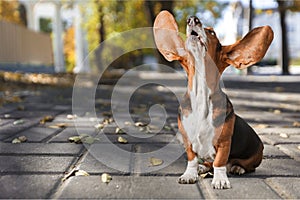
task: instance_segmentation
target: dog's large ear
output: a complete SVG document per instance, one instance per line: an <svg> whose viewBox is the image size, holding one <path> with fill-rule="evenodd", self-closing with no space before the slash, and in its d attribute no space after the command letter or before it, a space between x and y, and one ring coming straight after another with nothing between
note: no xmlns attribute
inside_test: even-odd
<svg viewBox="0 0 300 200"><path fill-rule="evenodd" d="M223 60L227 63L239 69L243 69L248 67L260 61L264 56L273 39L273 33L272 29L268 26L259 27L254 29L248 33L245 37L238 41L232 45L222 47L223 53Z"/></svg>
<svg viewBox="0 0 300 200"><path fill-rule="evenodd" d="M178 27L176 22L172 14L167 11L161 11L157 16L155 20L153 29L154 33L154 37L156 45L161 54L169 61L179 60L179 61L183 60L187 53L185 49L184 42L180 36L178 31Z"/></svg>

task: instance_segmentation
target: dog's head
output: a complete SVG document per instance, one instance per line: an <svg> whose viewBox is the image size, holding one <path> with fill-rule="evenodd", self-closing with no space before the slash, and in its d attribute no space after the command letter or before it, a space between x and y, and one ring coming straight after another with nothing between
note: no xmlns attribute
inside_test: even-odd
<svg viewBox="0 0 300 200"><path fill-rule="evenodd" d="M183 39L180 37L177 24L173 16L167 11L162 11L157 16L154 23L154 37L158 49L168 61L178 60L186 71L188 73L194 66L198 56L206 57L209 56L210 58L218 68L219 73L223 72L227 66L231 65L239 69L244 69L256 63L262 59L273 39L273 30L268 26L258 27L249 32L246 36L232 45L222 46L213 29L214 28L204 28L203 25L197 17L190 17L187 21L187 27L186 34L187 38L185 46Z"/></svg>

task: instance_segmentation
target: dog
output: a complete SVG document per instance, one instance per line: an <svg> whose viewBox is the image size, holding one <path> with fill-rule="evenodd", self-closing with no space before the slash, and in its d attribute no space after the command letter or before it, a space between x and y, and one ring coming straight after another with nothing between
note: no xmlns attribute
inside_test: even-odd
<svg viewBox="0 0 300 200"><path fill-rule="evenodd" d="M188 83L187 86L187 91L180 103L178 118L178 128L181 133L188 160L186 169L182 176L179 177L178 182L182 184L191 184L196 182L199 174L205 173L209 171L213 171L212 187L216 189L223 189L232 188L227 176L227 172L240 175L245 173L252 172L260 165L263 157L263 144L258 136L252 128L240 117L234 113L233 107L228 97L222 90L220 84L220 79L221 75L230 64L238 69L244 69L260 61L264 56L273 39L273 30L268 26L264 26L252 29L245 37L231 45L222 46L213 29L209 27L204 28L200 20L194 16L188 18L186 32L186 42L184 42L178 30L177 24L173 16L167 11L161 11L157 16L154 22L153 32L156 45L160 53L169 61L178 60L187 74Z"/></svg>

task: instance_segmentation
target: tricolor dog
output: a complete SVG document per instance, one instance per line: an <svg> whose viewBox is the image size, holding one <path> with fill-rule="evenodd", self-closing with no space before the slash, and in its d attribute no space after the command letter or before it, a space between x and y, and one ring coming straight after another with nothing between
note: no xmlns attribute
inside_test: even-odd
<svg viewBox="0 0 300 200"><path fill-rule="evenodd" d="M180 37L177 24L173 16L168 11L162 11L157 16L154 23L154 37L158 49L165 58L169 61L178 60L186 72L188 79L187 91L180 105L178 120L178 128L181 133L188 160L186 171L177 181L183 184L196 183L199 174L213 170L213 175L212 186L217 189L223 189L230 188L231 186L227 176L227 172L235 174L242 174L255 171L255 168L259 166L262 160L263 154L263 144L253 129L240 117L234 113L233 106L225 93L221 90L220 83L220 77L227 66L231 65L239 69L244 69L254 64L262 59L273 39L273 30L268 26L258 27L249 32L245 37L233 44L228 46L222 46L219 41L213 28L204 28L198 17L191 17L187 20L186 37L186 42ZM199 164L199 160L204 161Z"/></svg>

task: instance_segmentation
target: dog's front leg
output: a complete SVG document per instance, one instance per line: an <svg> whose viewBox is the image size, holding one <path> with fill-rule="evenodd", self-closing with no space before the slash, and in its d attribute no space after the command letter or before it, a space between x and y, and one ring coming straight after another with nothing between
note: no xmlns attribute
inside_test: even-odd
<svg viewBox="0 0 300 200"><path fill-rule="evenodd" d="M191 143L189 141L186 132L183 127L181 122L180 115L178 118L178 128L182 135L183 141L187 155L188 162L187 165L185 172L179 177L178 182L178 183L183 184L192 184L196 182L198 177L198 161L197 156L195 152L193 152Z"/></svg>
<svg viewBox="0 0 300 200"><path fill-rule="evenodd" d="M215 132L214 145L216 149L216 155L213 164L214 174L213 178L212 183L213 188L218 189L226 189L231 188L231 186L227 176L227 172L226 167L228 160L230 152L231 146L231 139L233 132L235 118L236 117L232 116L228 119L226 119L226 121L223 126L221 126L215 129L216 133Z"/></svg>

